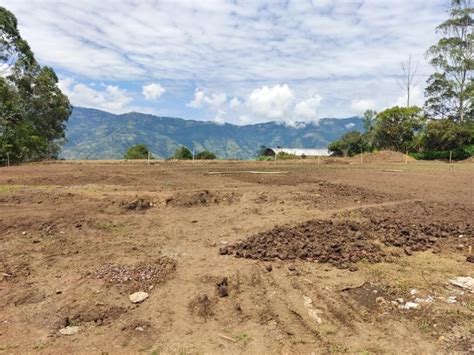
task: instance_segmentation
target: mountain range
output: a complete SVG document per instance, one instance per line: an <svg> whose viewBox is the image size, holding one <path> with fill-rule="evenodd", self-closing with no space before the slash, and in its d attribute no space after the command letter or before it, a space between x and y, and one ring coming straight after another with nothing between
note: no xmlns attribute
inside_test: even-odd
<svg viewBox="0 0 474 355"><path fill-rule="evenodd" d="M95 109L75 107L66 125L66 133L67 143L63 146L61 157L68 159L122 159L125 152L130 146L141 143L146 144L155 158L169 158L178 146L184 146L197 151L208 150L214 152L218 158L239 159L249 159L254 158L258 149L262 145L273 147L279 146L297 148L325 148L331 142L351 130L363 130L361 117L320 119L317 123L300 124L291 126L278 122L271 122L248 125L220 124L210 121L185 120L180 118L162 117L134 112L118 115Z"/></svg>

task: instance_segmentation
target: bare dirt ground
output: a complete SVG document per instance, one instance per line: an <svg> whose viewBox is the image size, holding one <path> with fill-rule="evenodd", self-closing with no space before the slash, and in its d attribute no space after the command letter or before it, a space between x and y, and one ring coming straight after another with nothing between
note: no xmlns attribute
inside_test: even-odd
<svg viewBox="0 0 474 355"><path fill-rule="evenodd" d="M0 168L0 353L225 353L473 353L474 349L474 293L448 282L457 277L474 277L471 248L474 243L474 163L448 165L444 163L369 164L332 161L318 165L316 161L175 163L171 162L59 162ZM141 290L150 296L141 303L131 303L129 295ZM282 174L251 174L243 171L287 172Z"/></svg>

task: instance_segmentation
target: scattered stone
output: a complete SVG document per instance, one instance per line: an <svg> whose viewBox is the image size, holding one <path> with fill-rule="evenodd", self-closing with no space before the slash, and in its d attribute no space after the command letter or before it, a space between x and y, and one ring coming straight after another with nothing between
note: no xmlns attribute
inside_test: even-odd
<svg viewBox="0 0 474 355"><path fill-rule="evenodd" d="M22 235L25 236L27 235L27 232L26 231L22 231Z"/></svg>
<svg viewBox="0 0 474 355"><path fill-rule="evenodd" d="M464 248L464 245L462 244L460 244L456 246L456 249L461 250L465 249Z"/></svg>
<svg viewBox="0 0 474 355"><path fill-rule="evenodd" d="M474 255L469 255L468 257L467 255L466 261L472 263L474 263Z"/></svg>
<svg viewBox="0 0 474 355"><path fill-rule="evenodd" d="M147 299L149 296L149 294L145 292L141 291L139 291L129 295L129 297L130 301L135 304L140 303Z"/></svg>
<svg viewBox="0 0 474 355"><path fill-rule="evenodd" d="M63 335L69 336L77 334L79 332L80 328L79 326L67 326L67 327L60 329L59 332L62 336Z"/></svg>
<svg viewBox="0 0 474 355"><path fill-rule="evenodd" d="M356 265L352 265L351 267L350 265L349 271L354 272L358 271L358 267Z"/></svg>
<svg viewBox="0 0 474 355"><path fill-rule="evenodd" d="M458 278L450 279L449 282L451 284L457 286L461 288L469 290L472 293L474 293L474 278L470 277L456 277Z"/></svg>
<svg viewBox="0 0 474 355"><path fill-rule="evenodd" d="M449 296L446 301L449 304L453 304L457 303L457 299L456 296Z"/></svg>
<svg viewBox="0 0 474 355"><path fill-rule="evenodd" d="M288 268L289 271L296 271L296 269L295 265L290 265Z"/></svg>
<svg viewBox="0 0 474 355"><path fill-rule="evenodd" d="M145 329L143 327L139 326L134 329L137 331L143 332Z"/></svg>
<svg viewBox="0 0 474 355"><path fill-rule="evenodd" d="M265 268L267 272L271 272L273 268L272 269L272 264L267 264L265 267Z"/></svg>
<svg viewBox="0 0 474 355"><path fill-rule="evenodd" d="M417 309L419 305L417 303L413 302L406 302L406 303L399 306L400 309L410 310L415 309Z"/></svg>

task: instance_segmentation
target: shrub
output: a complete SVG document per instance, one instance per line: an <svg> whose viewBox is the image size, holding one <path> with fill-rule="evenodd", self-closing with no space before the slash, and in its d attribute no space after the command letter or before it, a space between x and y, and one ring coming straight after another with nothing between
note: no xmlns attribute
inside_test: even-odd
<svg viewBox="0 0 474 355"><path fill-rule="evenodd" d="M298 156L284 152L280 152L276 155L276 159L279 160L286 160L297 159L298 157Z"/></svg>
<svg viewBox="0 0 474 355"><path fill-rule="evenodd" d="M187 148L183 146L176 149L175 153L172 158L174 159L183 160L190 160L194 157L193 156L190 150Z"/></svg>
<svg viewBox="0 0 474 355"><path fill-rule="evenodd" d="M128 149L124 156L124 159L130 160L131 159L147 159L149 154L149 152L148 147L144 144L138 144L133 146Z"/></svg>
<svg viewBox="0 0 474 355"><path fill-rule="evenodd" d="M329 151L335 156L353 156L362 152L370 151L370 146L366 139L365 135L357 131L352 131L345 134L338 140L331 143L328 147Z"/></svg>
<svg viewBox="0 0 474 355"><path fill-rule="evenodd" d="M196 159L203 160L212 160L216 159L216 155L212 152L206 150L199 153L195 156Z"/></svg>

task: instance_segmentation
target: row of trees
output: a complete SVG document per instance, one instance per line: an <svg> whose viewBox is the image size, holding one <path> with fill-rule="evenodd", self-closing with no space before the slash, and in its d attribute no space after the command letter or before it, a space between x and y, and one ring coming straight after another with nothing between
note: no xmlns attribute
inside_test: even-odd
<svg viewBox="0 0 474 355"><path fill-rule="evenodd" d="M53 69L46 67L41 67L37 62L27 42L21 38L17 26L17 21L14 15L4 8L0 6L0 164L13 163L56 157L59 151L61 142L64 138L65 123L71 112L71 106L66 96L62 94L57 84L58 79Z"/></svg>
<svg viewBox="0 0 474 355"><path fill-rule="evenodd" d="M415 157L427 159L444 159L453 151L455 159L463 159L474 154L474 36L473 32L474 22L473 18L474 10L471 0L452 0L449 19L436 28L442 37L436 44L429 48L427 55L436 72L429 77L425 91L426 101L423 108L410 106L410 96L416 81L417 65L413 65L411 58L402 65L403 77L398 83L407 95L407 107L393 107L378 113L368 110L364 115L364 123L365 133L349 132L339 140L332 143L328 148L336 155L352 155L376 149L388 149L405 152L411 152Z"/></svg>
<svg viewBox="0 0 474 355"><path fill-rule="evenodd" d="M330 144L329 149L335 156L352 156L364 152L386 149L410 153L417 158L424 159L448 159L451 153L453 159L464 159L474 155L474 122L470 120L459 122L447 119L430 120L426 118L421 109L417 107L401 107L397 106L386 110L377 114L373 111L367 111L364 115L365 132L352 131L347 133L340 139Z"/></svg>
<svg viewBox="0 0 474 355"><path fill-rule="evenodd" d="M138 144L129 148L125 154L123 159L154 159L154 158L148 148L145 144ZM170 159L185 160L192 160L193 156L192 152L187 148L183 146L177 148L174 154ZM216 159L216 155L209 151L205 150L198 153L194 156L194 159L201 160L212 160Z"/></svg>

